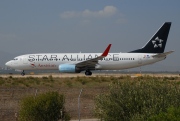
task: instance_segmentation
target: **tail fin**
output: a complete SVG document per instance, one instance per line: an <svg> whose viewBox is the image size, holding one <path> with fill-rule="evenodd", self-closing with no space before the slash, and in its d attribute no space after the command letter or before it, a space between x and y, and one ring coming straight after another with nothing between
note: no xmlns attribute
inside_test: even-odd
<svg viewBox="0 0 180 121"><path fill-rule="evenodd" d="M166 45L166 43L168 36L171 25L171 22L165 22L162 26L154 35L146 44L145 46L140 49L135 50L128 53L163 53Z"/></svg>

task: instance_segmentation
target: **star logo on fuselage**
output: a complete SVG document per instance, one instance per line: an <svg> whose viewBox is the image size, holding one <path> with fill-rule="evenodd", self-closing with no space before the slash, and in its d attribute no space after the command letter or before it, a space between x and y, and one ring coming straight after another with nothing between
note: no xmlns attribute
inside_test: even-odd
<svg viewBox="0 0 180 121"><path fill-rule="evenodd" d="M156 37L154 41L153 39L152 42L154 46L154 48L158 48L158 47L162 48L162 44L163 40L161 39L158 38L160 37Z"/></svg>

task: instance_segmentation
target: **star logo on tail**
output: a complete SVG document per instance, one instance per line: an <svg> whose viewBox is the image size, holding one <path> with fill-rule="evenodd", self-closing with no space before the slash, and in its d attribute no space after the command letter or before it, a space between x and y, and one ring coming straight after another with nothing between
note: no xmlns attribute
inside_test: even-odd
<svg viewBox="0 0 180 121"><path fill-rule="evenodd" d="M160 37L156 37L155 40L152 40L152 44L154 45L154 48L159 48L157 47L162 48L162 44L163 40L161 39L158 38Z"/></svg>

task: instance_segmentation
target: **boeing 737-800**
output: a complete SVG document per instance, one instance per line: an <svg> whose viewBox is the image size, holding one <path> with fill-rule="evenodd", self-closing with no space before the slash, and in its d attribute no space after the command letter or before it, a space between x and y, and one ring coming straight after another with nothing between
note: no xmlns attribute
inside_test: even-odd
<svg viewBox="0 0 180 121"><path fill-rule="evenodd" d="M171 26L171 22L165 22L162 26L145 45L145 46L140 49L135 50L127 53L109 53L110 47L111 49L111 44L108 45L108 46L103 53L49 53L29 54L23 55L16 57L12 60L4 64L8 67L18 70L22 70L22 75L25 75L25 70L45 70L49 69L54 70L59 70L60 72L69 73L79 73L83 71L85 71L85 75L92 75L92 70L118 70L132 68L146 65L154 63L165 59L167 55L173 52L174 51L164 52L169 32Z"/></svg>

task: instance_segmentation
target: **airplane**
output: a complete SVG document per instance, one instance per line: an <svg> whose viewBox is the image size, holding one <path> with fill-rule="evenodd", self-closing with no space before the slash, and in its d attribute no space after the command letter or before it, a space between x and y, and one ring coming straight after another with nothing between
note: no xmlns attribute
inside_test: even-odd
<svg viewBox="0 0 180 121"><path fill-rule="evenodd" d="M109 53L111 46L111 44L109 44L103 53L48 53L28 54L15 57L13 60L8 61L5 65L10 68L22 71L21 75L24 76L25 74L25 70L59 70L59 72L66 73L79 73L83 71L85 71L85 75L88 76L92 75L91 71L96 70L119 70L132 68L151 64L161 61L165 59L167 55L168 55L175 51L172 51L164 52L167 40L171 25L171 22L165 22L152 37L142 48L125 53Z"/></svg>

